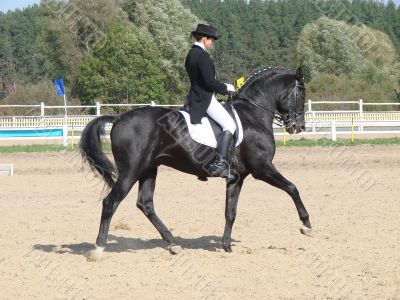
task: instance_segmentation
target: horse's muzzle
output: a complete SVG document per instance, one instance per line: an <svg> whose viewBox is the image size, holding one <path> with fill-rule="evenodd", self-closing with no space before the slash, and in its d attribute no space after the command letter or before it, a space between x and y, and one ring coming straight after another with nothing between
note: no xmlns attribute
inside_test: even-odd
<svg viewBox="0 0 400 300"><path fill-rule="evenodd" d="M306 130L305 124L304 113L304 112L300 113L290 113L284 116L284 122L286 129L289 134L297 134L301 132Z"/></svg>
<svg viewBox="0 0 400 300"><path fill-rule="evenodd" d="M306 128L304 122L299 122L299 124L297 123L292 126L289 128L287 128L288 133L291 134L297 134L306 130Z"/></svg>

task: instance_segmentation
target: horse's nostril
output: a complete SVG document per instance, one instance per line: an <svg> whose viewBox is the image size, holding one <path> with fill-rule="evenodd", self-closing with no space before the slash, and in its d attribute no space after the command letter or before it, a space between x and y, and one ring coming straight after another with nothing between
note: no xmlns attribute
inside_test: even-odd
<svg viewBox="0 0 400 300"><path fill-rule="evenodd" d="M301 130L304 131L305 131L306 128L304 124L302 127L301 125Z"/></svg>

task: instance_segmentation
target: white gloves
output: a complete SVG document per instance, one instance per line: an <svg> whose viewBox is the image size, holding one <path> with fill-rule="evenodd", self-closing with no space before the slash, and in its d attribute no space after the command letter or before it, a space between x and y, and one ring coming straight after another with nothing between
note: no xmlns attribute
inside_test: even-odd
<svg viewBox="0 0 400 300"><path fill-rule="evenodd" d="M227 91L230 92L235 92L235 89L233 85L228 83L225 83L225 84L227 87Z"/></svg>

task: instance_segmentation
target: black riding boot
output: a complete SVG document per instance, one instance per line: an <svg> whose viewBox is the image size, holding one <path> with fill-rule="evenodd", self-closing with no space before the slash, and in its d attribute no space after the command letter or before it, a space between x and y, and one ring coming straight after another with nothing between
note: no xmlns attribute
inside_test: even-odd
<svg viewBox="0 0 400 300"><path fill-rule="evenodd" d="M228 155L229 151L232 141L233 136L231 132L226 129L219 137L218 139L216 153L216 157L215 161L210 164L209 169L209 173L214 177L218 177L229 178L229 170Z"/></svg>

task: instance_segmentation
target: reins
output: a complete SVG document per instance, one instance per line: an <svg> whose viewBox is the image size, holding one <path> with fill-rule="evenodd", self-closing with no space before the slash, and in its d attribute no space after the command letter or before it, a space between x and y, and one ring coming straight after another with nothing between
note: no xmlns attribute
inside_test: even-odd
<svg viewBox="0 0 400 300"><path fill-rule="evenodd" d="M282 115L278 112L276 112L258 103L253 100L246 97L238 96L240 95L235 95L234 98L236 100L242 100L247 102L255 106L259 109L265 113L269 114L272 118L278 121L278 122L273 121L274 124L279 126L282 127L283 125L283 119Z"/></svg>

